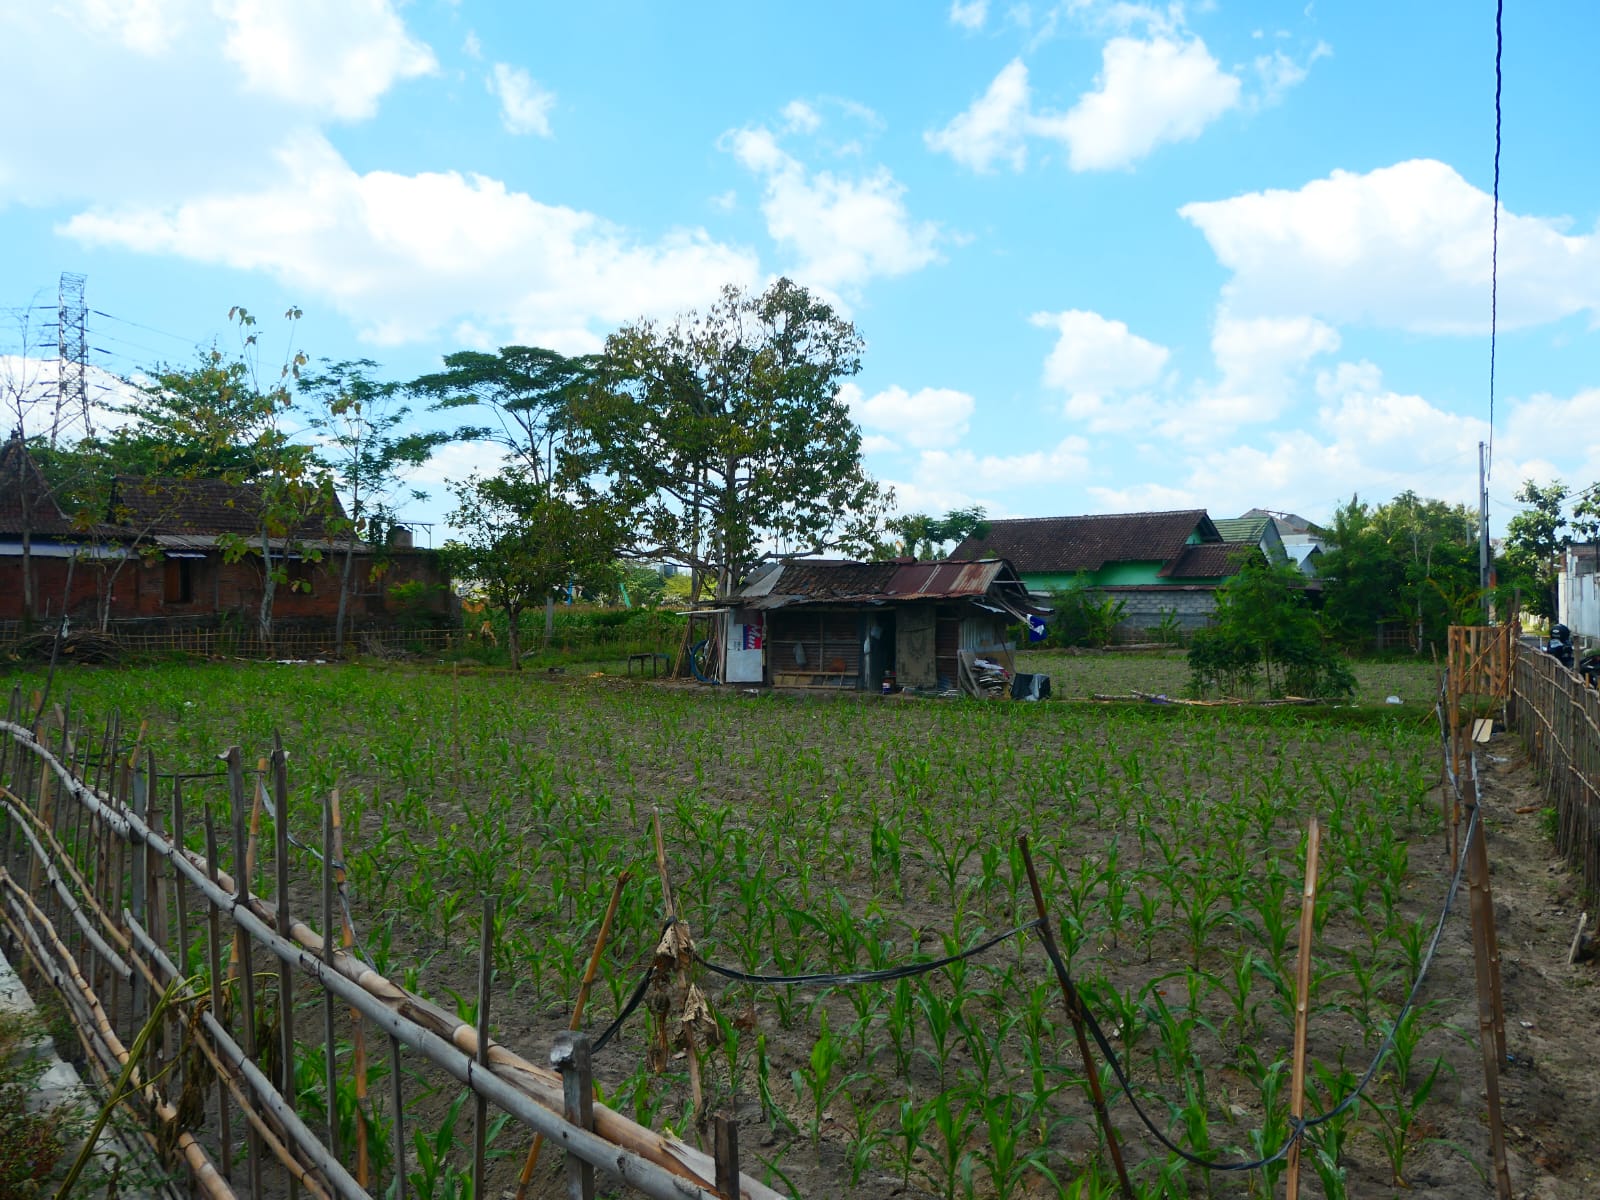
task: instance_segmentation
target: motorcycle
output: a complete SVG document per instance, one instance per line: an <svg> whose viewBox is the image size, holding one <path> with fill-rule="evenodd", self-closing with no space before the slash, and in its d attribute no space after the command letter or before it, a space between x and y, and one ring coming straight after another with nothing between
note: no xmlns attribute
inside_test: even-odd
<svg viewBox="0 0 1600 1200"><path fill-rule="evenodd" d="M1548 640L1543 652L1552 656L1566 668L1571 669L1575 666L1575 652L1572 642L1570 629L1563 624L1557 623L1551 626Z"/></svg>

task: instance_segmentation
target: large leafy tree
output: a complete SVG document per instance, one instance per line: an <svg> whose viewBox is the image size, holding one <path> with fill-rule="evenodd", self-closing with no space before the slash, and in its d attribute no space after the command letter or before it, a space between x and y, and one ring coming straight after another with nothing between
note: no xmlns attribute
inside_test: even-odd
<svg viewBox="0 0 1600 1200"><path fill-rule="evenodd" d="M336 637L342 652L344 646L355 555L360 539L371 539L375 531L394 516L406 473L422 465L451 435L441 432L403 432L411 410L399 401L400 385L372 380L378 364L367 359L331 363L324 359L317 370L302 375L299 381L301 404L309 409L309 424L323 439L322 456L332 474L334 485L347 501L343 520L330 530L343 536L344 552L336 620ZM426 494L412 489L411 498L426 499Z"/></svg>
<svg viewBox="0 0 1600 1200"><path fill-rule="evenodd" d="M948 511L942 518L920 513L903 514L889 519L884 523L891 540L878 548L888 553L928 559L944 558L948 552L947 547L973 536L980 538L987 536L989 525L985 518L985 509L979 506Z"/></svg>
<svg viewBox="0 0 1600 1200"><path fill-rule="evenodd" d="M497 475L474 475L452 486L458 503L449 520L461 535L445 544L445 556L454 574L479 586L490 604L504 612L508 622L508 647L514 667L521 666L520 619L523 612L545 601L571 578L607 569L614 560L622 532L615 510L601 499L586 503L548 487L523 466L511 465Z"/></svg>
<svg viewBox="0 0 1600 1200"><path fill-rule="evenodd" d="M1525 480L1516 494L1515 499L1527 507L1510 518L1506 527L1505 551L1500 570L1500 592L1512 589L1522 592L1527 606L1534 614L1554 619L1558 610L1558 574L1562 552L1571 541L1563 508L1571 490L1559 480L1542 486L1532 480Z"/></svg>
<svg viewBox="0 0 1600 1200"><path fill-rule="evenodd" d="M858 372L863 343L852 324L805 288L782 278L758 295L730 287L704 312L686 314L665 327L646 321L623 328L607 340L600 384L591 389L580 413L590 439L583 466L591 473L606 477L638 513L634 555L681 562L690 568L694 598L710 580L720 596L729 593L741 571L764 554L868 548L887 499L862 466L860 432L838 394L841 382Z"/></svg>
<svg viewBox="0 0 1600 1200"><path fill-rule="evenodd" d="M1195 633L1189 654L1192 688L1200 693L1250 694L1258 677L1264 679L1269 695L1342 696L1354 691L1354 678L1342 657L1325 644L1318 619L1305 596L1305 578L1293 564L1270 565L1258 553L1247 558L1238 573L1218 590L1212 625Z"/></svg>
<svg viewBox="0 0 1600 1200"><path fill-rule="evenodd" d="M1481 593L1478 569L1478 515L1464 506L1420 497L1410 490L1374 508L1356 497L1336 511L1319 570L1324 589L1326 618L1333 633L1349 645L1369 641L1380 622L1402 622L1413 629L1415 649L1444 641L1449 624L1477 622Z"/></svg>
<svg viewBox="0 0 1600 1200"><path fill-rule="evenodd" d="M299 545L303 529L313 521L324 521L338 510L331 478L311 445L297 437L288 417L294 406L293 387L308 359L289 344L275 373L262 367L256 317L238 306L228 314L239 330L239 352L231 356L213 346L192 368L165 366L156 369L142 399L126 410L133 422L111 442L119 469L151 476L219 479L252 486L259 500L251 534L219 536L218 543L225 560L235 562L257 555L264 585L257 624L261 640L271 643L277 587L291 584L287 561L294 552L314 561L322 556L318 548ZM293 308L284 315L291 329L302 313Z"/></svg>
<svg viewBox="0 0 1600 1200"><path fill-rule="evenodd" d="M482 423L458 427L450 437L462 441L487 441L499 446L513 463L521 486L540 489L547 502L593 494L593 485L574 467L589 446L586 429L574 414L580 400L598 376L599 356L568 357L547 348L512 345L495 352L463 351L445 357L444 370L419 377L408 385L413 394L431 400L434 411L471 409L484 418ZM553 633L555 600L553 590L544 597L546 642Z"/></svg>

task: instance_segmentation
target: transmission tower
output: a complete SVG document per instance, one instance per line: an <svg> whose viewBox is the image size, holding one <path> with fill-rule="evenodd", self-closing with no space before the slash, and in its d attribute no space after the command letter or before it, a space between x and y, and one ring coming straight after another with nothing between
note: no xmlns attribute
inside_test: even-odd
<svg viewBox="0 0 1600 1200"><path fill-rule="evenodd" d="M86 276L64 271L60 276L58 307L58 351L56 402L51 426L50 445L55 446L64 418L68 422L81 418L86 436L92 434L88 387L87 309L85 295Z"/></svg>

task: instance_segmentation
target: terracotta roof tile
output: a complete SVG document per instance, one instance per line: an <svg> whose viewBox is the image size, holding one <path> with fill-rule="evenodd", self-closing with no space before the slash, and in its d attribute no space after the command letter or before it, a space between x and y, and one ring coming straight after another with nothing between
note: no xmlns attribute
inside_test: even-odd
<svg viewBox="0 0 1600 1200"><path fill-rule="evenodd" d="M224 480L126 476L116 477L112 513L119 524L141 533L211 536L222 534L250 535L259 532L258 520L262 501L260 489L252 484L237 484ZM294 528L294 536L305 538L327 537L325 514L318 513L309 517ZM344 515L335 498L336 517Z"/></svg>
<svg viewBox="0 0 1600 1200"><path fill-rule="evenodd" d="M1027 573L1096 571L1109 562L1149 561L1166 562L1181 551L1190 535L1198 529L1207 541L1220 538L1203 509L1162 512L991 520L986 538L967 538L951 553L954 558L1001 557L1011 560L1018 571Z"/></svg>

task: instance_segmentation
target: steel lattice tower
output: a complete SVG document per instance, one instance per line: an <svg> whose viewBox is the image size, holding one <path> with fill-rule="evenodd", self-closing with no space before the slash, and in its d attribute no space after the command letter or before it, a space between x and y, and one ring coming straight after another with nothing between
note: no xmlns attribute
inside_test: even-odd
<svg viewBox="0 0 1600 1200"><path fill-rule="evenodd" d="M51 446L55 445L65 417L68 423L81 418L86 436L92 433L88 389L87 309L85 295L86 275L64 272L60 275L58 309L58 353L56 401L50 436Z"/></svg>

